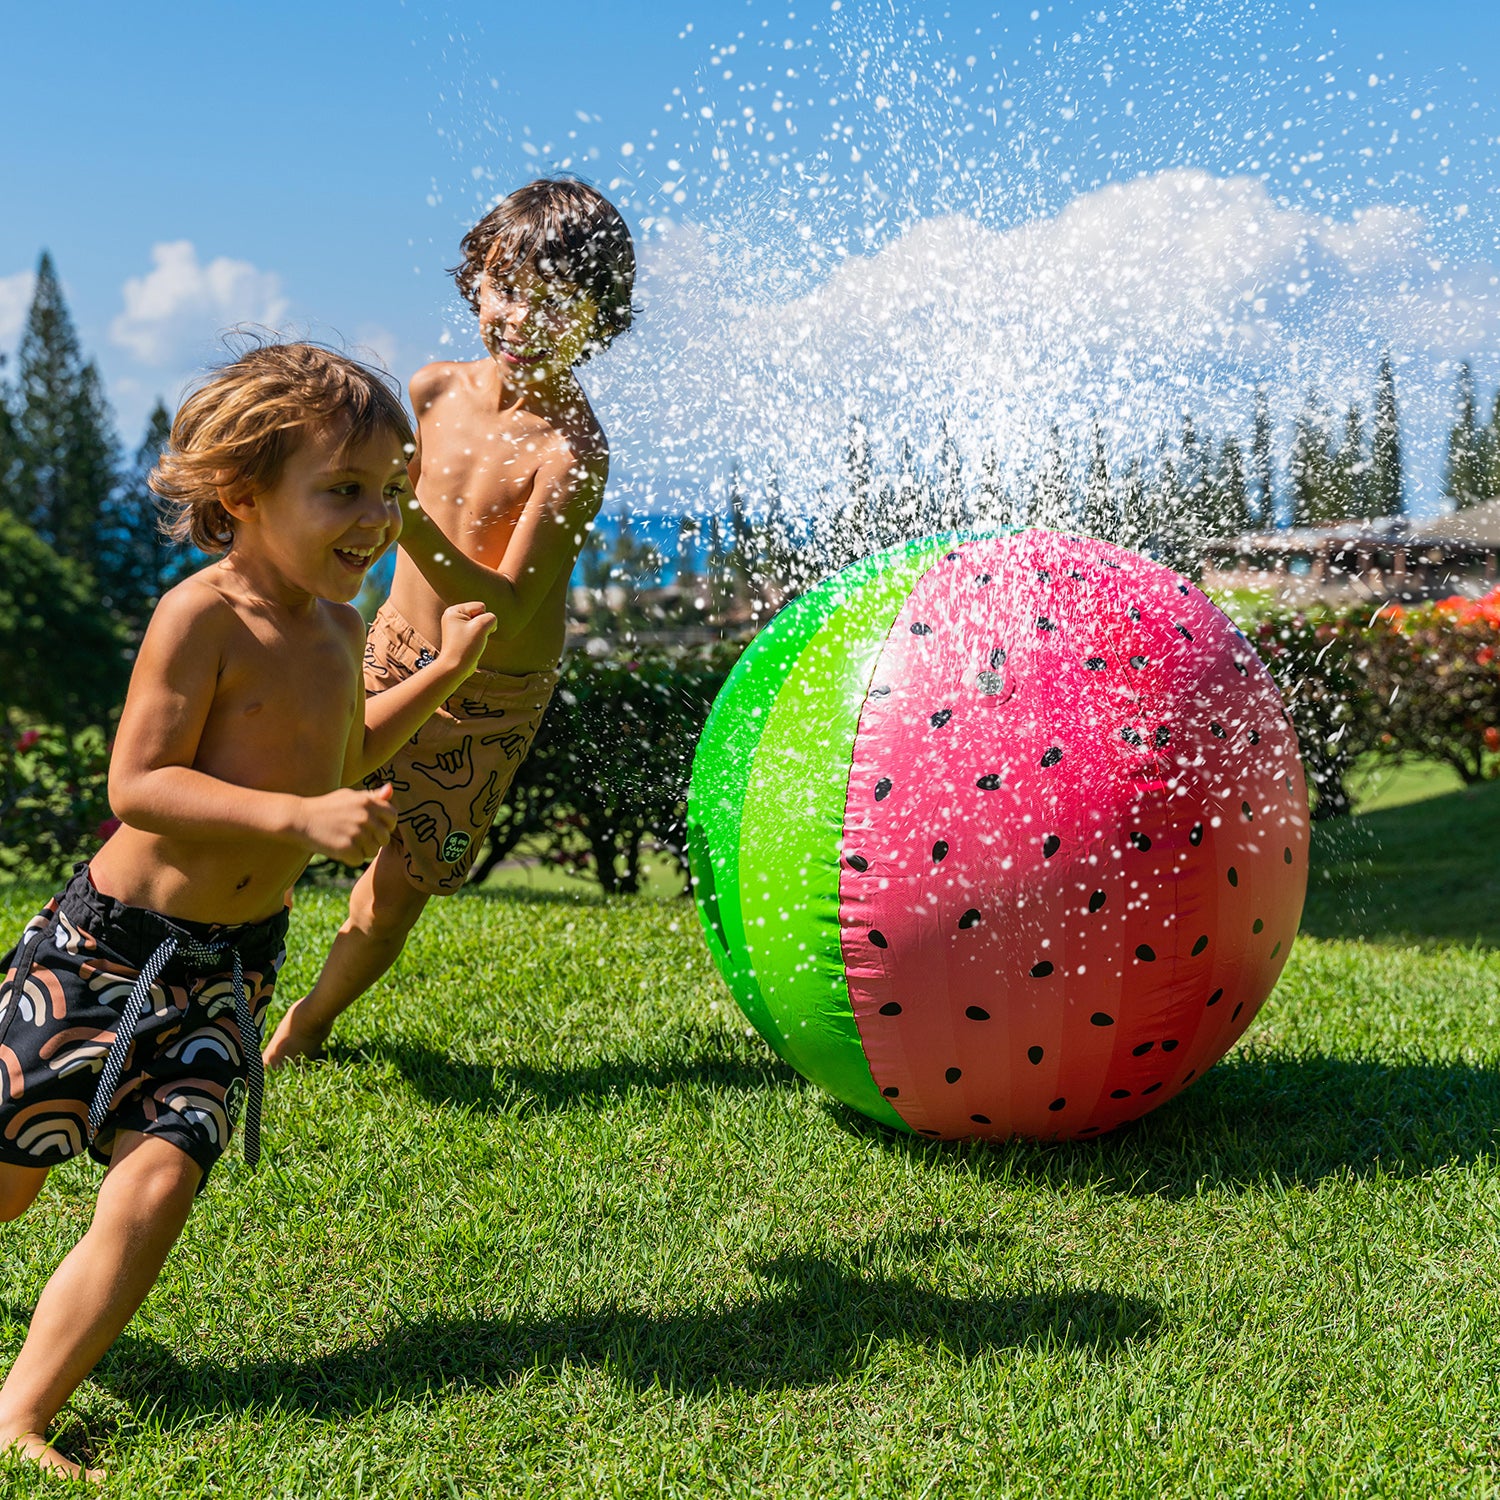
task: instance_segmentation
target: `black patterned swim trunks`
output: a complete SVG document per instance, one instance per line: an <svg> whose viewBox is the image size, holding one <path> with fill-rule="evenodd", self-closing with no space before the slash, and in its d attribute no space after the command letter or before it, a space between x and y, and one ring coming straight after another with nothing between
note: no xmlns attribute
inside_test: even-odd
<svg viewBox="0 0 1500 1500"><path fill-rule="evenodd" d="M225 925L189 922L123 904L99 892L82 866L68 885L28 925L0 969L0 1162L33 1167L50 1167L85 1150L107 1165L120 1130L162 1137L188 1154L207 1174L229 1144L239 1106L247 1100L245 1156L252 1166L258 1153L260 1092L260 1023L283 959L287 912L255 924Z"/></svg>

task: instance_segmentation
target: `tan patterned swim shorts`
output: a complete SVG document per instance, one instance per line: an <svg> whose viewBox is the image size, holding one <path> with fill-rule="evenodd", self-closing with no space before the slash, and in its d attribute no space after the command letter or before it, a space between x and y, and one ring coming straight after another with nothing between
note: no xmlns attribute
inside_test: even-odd
<svg viewBox="0 0 1500 1500"><path fill-rule="evenodd" d="M448 894L462 887L480 846L533 741L559 677L557 669L518 675L483 669L475 671L388 763L367 777L364 785L373 788L390 781L399 818L391 843L403 862L412 887L430 894ZM435 661L438 652L387 602L372 623L365 647L364 674L366 694L375 695Z"/></svg>

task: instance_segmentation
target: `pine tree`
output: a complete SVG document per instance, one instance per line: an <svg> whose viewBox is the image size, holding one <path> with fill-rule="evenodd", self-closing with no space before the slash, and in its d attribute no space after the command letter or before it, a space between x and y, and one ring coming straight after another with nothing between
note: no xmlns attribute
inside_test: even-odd
<svg viewBox="0 0 1500 1500"><path fill-rule="evenodd" d="M1366 489L1366 514L1372 516L1396 516L1404 513L1405 507L1399 420L1392 363L1388 350L1381 358L1377 380L1368 482Z"/></svg>
<svg viewBox="0 0 1500 1500"><path fill-rule="evenodd" d="M1014 521L1000 474L998 454L993 446L986 450L982 462L979 486L979 511L975 523L982 529L996 530L1012 525Z"/></svg>
<svg viewBox="0 0 1500 1500"><path fill-rule="evenodd" d="M941 516L941 529L959 529L968 523L970 510L967 499L962 455L945 422L942 425L942 438L937 461L937 469L939 492L937 497Z"/></svg>
<svg viewBox="0 0 1500 1500"><path fill-rule="evenodd" d="M39 263L35 289L19 351L16 425L18 441L17 489L27 502L25 519L60 554L88 564L94 556L96 527L117 483L118 446L97 368L83 358L50 256L44 251Z"/></svg>
<svg viewBox="0 0 1500 1500"><path fill-rule="evenodd" d="M1115 541L1120 531L1119 517L1114 505L1103 432L1096 420L1093 426L1091 452L1085 475L1082 516L1079 527L1085 534L1109 541Z"/></svg>
<svg viewBox="0 0 1500 1500"><path fill-rule="evenodd" d="M1330 515L1334 520L1364 516L1366 512L1365 491L1369 469L1365 448L1362 410L1356 401L1350 405L1345 416L1341 440L1333 456L1330 475Z"/></svg>
<svg viewBox="0 0 1500 1500"><path fill-rule="evenodd" d="M1328 410L1316 394L1310 396L1296 420L1293 442L1288 464L1288 472L1292 490L1294 525L1311 526L1331 519L1331 489L1333 461Z"/></svg>
<svg viewBox="0 0 1500 1500"><path fill-rule="evenodd" d="M1478 503L1484 494L1486 481L1476 407L1476 396L1472 366L1466 361L1460 364L1456 385L1457 416L1448 436L1444 483L1445 492L1453 499L1457 508L1462 509Z"/></svg>
<svg viewBox="0 0 1500 1500"><path fill-rule="evenodd" d="M1213 535L1220 538L1233 538L1250 531L1253 525L1244 456L1237 438L1230 436L1225 438L1220 448L1214 483Z"/></svg>
<svg viewBox="0 0 1500 1500"><path fill-rule="evenodd" d="M1273 426L1267 393L1264 386L1258 386L1256 392L1251 443L1250 462L1255 488L1254 498L1256 523L1264 530L1271 530L1275 523L1273 455Z"/></svg>
<svg viewBox="0 0 1500 1500"><path fill-rule="evenodd" d="M7 512L18 516L23 513L19 491L20 463L19 433L12 408L13 395L8 382L4 379L5 355L0 352L0 513Z"/></svg>
<svg viewBox="0 0 1500 1500"><path fill-rule="evenodd" d="M168 585L193 567L191 551L168 541L160 529L158 503L147 481L169 439L172 419L159 399L148 421L146 432L131 465L104 508L97 529L93 567L103 602L120 616L131 639L139 639L156 601Z"/></svg>
<svg viewBox="0 0 1500 1500"><path fill-rule="evenodd" d="M1029 525L1057 530L1068 530L1074 525L1072 484L1058 426L1055 422L1051 425L1048 451L1034 482L1028 519Z"/></svg>
<svg viewBox="0 0 1500 1500"><path fill-rule="evenodd" d="M1482 435L1481 444L1484 494L1487 499L1500 498L1500 389L1497 389L1493 402L1490 420Z"/></svg>

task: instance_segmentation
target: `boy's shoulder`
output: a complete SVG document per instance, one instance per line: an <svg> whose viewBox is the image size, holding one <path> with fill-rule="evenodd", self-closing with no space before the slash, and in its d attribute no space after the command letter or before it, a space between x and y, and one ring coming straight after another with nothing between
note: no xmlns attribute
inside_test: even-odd
<svg viewBox="0 0 1500 1500"><path fill-rule="evenodd" d="M159 637L167 633L194 650L210 650L223 643L227 635L252 615L260 613L263 606L236 597L232 589L224 587L217 575L217 565L211 564L169 588L157 603L150 622L153 634ZM361 649L366 630L365 621L353 604L324 599L318 600L317 616L328 629L357 643Z"/></svg>
<svg viewBox="0 0 1500 1500"><path fill-rule="evenodd" d="M425 406L437 397L456 388L465 377L472 379L475 368L483 362L437 361L423 366L412 375L408 385L413 406L419 418Z"/></svg>

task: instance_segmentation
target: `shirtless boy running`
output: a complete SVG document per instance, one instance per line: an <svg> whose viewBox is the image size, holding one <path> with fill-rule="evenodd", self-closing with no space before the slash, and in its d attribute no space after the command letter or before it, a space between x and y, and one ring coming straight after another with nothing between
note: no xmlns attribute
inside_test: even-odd
<svg viewBox="0 0 1500 1500"><path fill-rule="evenodd" d="M618 212L592 188L573 180L538 180L508 196L465 236L455 280L476 314L488 359L427 365L410 382L419 431L411 472L420 505L409 514L389 600L371 627L365 655L365 687L373 699L410 681L433 661L444 605L459 599L478 599L497 621L477 670L375 777L394 786L397 829L351 892L349 914L310 993L287 1009L264 1055L268 1068L321 1050L339 1014L391 967L430 897L460 890L496 811L528 750L557 681L569 576L605 490L606 439L572 370L630 325L634 268L632 239Z"/></svg>
<svg viewBox="0 0 1500 1500"><path fill-rule="evenodd" d="M122 826L30 923L0 967L0 1220L15 1220L32 1205L53 1166L85 1151L107 1166L90 1226L48 1280L0 1394L0 1450L16 1448L50 1470L79 1471L46 1440L49 1422L129 1320L151 1287L245 1106L245 1159L253 1166L259 1151L260 1018L272 995L287 926L287 891L313 853L361 862L385 844L394 823L389 791L356 788L462 682L477 661L494 618L473 602L446 610L436 628L442 644L431 672L366 707L359 662L364 625L349 602L402 525L410 428L397 396L362 366L312 345L262 346L212 375L181 407L151 485L175 511L173 534L220 559L171 589L160 601L139 648L110 762L109 797Z"/></svg>

